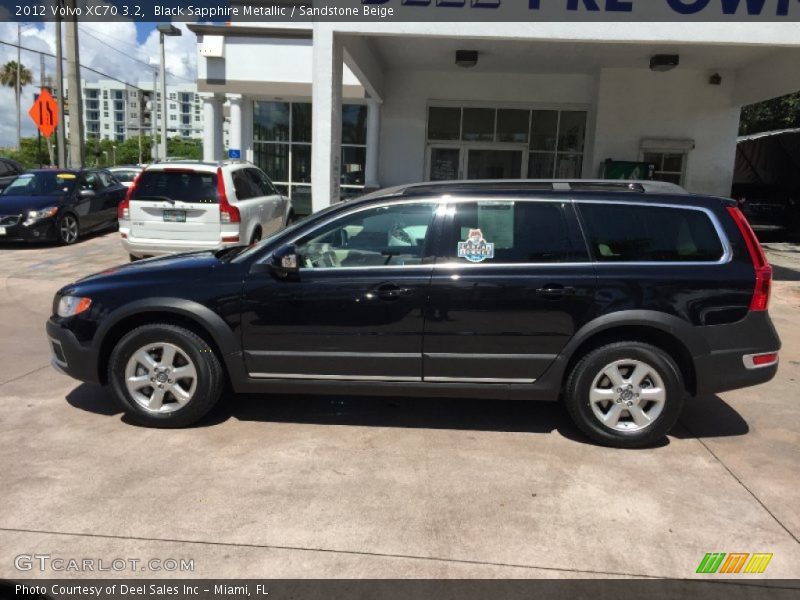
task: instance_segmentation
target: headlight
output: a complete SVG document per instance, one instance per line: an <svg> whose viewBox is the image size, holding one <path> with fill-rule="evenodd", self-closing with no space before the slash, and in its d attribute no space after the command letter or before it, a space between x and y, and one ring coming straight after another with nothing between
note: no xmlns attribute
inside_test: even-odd
<svg viewBox="0 0 800 600"><path fill-rule="evenodd" d="M81 313L87 310L91 305L91 299L87 297L64 296L60 299L57 310L58 317L70 317Z"/></svg>
<svg viewBox="0 0 800 600"><path fill-rule="evenodd" d="M58 211L58 207L48 207L43 209L37 210L32 210L28 212L26 220L24 224L28 225L42 219L49 217L55 216Z"/></svg>

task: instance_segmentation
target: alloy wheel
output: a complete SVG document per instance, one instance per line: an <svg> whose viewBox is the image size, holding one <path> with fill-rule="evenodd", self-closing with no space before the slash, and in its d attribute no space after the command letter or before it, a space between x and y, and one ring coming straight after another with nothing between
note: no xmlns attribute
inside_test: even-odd
<svg viewBox="0 0 800 600"><path fill-rule="evenodd" d="M67 244L72 243L77 240L78 234L78 224L76 218L71 215L66 215L60 220L59 227L59 233L62 241Z"/></svg>
<svg viewBox="0 0 800 600"><path fill-rule="evenodd" d="M595 376L589 391L589 403L594 415L603 425L617 431L632 432L641 430L649 426L658 418L665 406L667 395L666 388L662 378L654 367L640 360L634 359L624 359L615 361L607 365Z"/></svg>
<svg viewBox="0 0 800 600"><path fill-rule="evenodd" d="M198 377L195 365L186 353L174 344L163 342L143 346L133 353L127 363L125 373L125 385L130 395L136 403L148 412L159 413L169 413L180 409L190 402L196 390Z"/></svg>

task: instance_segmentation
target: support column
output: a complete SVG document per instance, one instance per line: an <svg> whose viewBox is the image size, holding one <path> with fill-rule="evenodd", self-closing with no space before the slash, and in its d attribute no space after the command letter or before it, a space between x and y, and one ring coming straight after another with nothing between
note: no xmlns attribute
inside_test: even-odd
<svg viewBox="0 0 800 600"><path fill-rule="evenodd" d="M316 212L339 200L339 193L341 169L342 76L343 70L343 49L341 41L336 37L328 24L315 21L313 34L312 89L312 212Z"/></svg>
<svg viewBox="0 0 800 600"><path fill-rule="evenodd" d="M381 104L375 99L370 97L367 101L367 139L365 173L365 188L368 190L374 190L380 188L378 176L379 166L380 117Z"/></svg>
<svg viewBox="0 0 800 600"><path fill-rule="evenodd" d="M203 103L204 126L203 131L203 160L207 162L214 162L222 159L222 139L223 135L222 126L222 103L221 98L212 93L199 93Z"/></svg>
<svg viewBox="0 0 800 600"><path fill-rule="evenodd" d="M242 100L243 98L241 94L226 94L226 98L230 105L229 145L228 148L228 158L244 158L243 147L242 149L243 132L242 109Z"/></svg>

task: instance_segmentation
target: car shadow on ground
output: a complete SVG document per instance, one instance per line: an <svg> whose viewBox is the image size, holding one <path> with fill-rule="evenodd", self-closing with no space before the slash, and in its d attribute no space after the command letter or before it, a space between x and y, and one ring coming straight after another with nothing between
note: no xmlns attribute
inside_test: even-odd
<svg viewBox="0 0 800 600"><path fill-rule="evenodd" d="M370 397L290 395L240 395L226 393L219 403L196 427L216 426L232 418L243 421L357 426L464 430L530 433L549 433L557 431L566 438L583 443L592 443L575 427L561 403L486 400L474 399ZM747 434L750 428L739 413L717 395L700 398L688 399L679 423L670 435L676 439L730 437ZM76 408L104 416L121 416L122 412L106 389L96 385L82 384L67 395L66 401ZM135 425L128 417L122 416L122 422ZM666 437L658 446L667 446L670 440Z"/></svg>
<svg viewBox="0 0 800 600"><path fill-rule="evenodd" d="M54 240L48 240L46 241L20 242L8 242L4 241L0 246L0 250L39 250L49 248L57 249L66 247ZM95 231L88 233L81 234L76 242L71 247L78 246L93 239L103 237L107 235L117 233L119 229L115 226L112 228L108 228Z"/></svg>
<svg viewBox="0 0 800 600"><path fill-rule="evenodd" d="M800 281L800 271L795 270L773 264L772 266L773 272L773 279L776 281Z"/></svg>

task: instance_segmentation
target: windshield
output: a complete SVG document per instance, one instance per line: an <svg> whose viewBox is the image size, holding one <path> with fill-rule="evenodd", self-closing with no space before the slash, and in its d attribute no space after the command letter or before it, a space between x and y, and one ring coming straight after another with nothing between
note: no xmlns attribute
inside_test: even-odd
<svg viewBox="0 0 800 600"><path fill-rule="evenodd" d="M52 172L42 172L26 173L19 176L10 183L3 192L3 196L60 196L70 193L74 188L76 181L76 174L54 171Z"/></svg>
<svg viewBox="0 0 800 600"><path fill-rule="evenodd" d="M118 181L123 182L132 182L136 177L140 171L131 169L132 170L111 170L111 172Z"/></svg>

